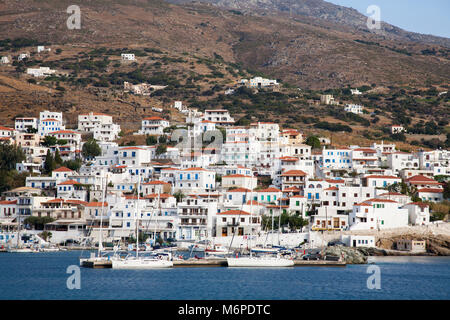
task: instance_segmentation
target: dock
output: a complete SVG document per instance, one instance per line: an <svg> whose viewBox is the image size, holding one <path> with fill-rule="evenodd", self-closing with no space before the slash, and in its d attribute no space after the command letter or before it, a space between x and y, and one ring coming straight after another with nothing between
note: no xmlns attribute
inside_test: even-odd
<svg viewBox="0 0 450 320"><path fill-rule="evenodd" d="M346 263L342 261L338 261L320 260L303 260L298 259L294 260L294 265L297 266L325 266L332 267L330 266L337 267L345 267Z"/></svg>
<svg viewBox="0 0 450 320"><path fill-rule="evenodd" d="M108 268L112 268L112 262L110 261L83 261L81 265L83 267L88 268L101 269Z"/></svg>

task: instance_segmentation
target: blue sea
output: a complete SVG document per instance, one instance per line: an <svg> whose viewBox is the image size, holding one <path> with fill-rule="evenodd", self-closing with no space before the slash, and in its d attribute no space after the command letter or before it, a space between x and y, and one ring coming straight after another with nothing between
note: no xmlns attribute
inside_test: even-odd
<svg viewBox="0 0 450 320"><path fill-rule="evenodd" d="M410 299L450 299L450 257L371 257L369 265L349 265L345 267L300 267L273 269L259 269L214 267L178 268L159 270L144 270L80 269L80 289L67 289L67 279L72 275L65 272L70 265L78 266L80 256L87 257L89 252L68 251L47 253L0 253L0 299L16 300L21 299L55 299L62 300L97 299L112 300L116 299L175 300L302 300L314 299L331 300ZM379 288L369 289L367 283L372 273L367 273L368 267L374 265L379 267Z"/></svg>

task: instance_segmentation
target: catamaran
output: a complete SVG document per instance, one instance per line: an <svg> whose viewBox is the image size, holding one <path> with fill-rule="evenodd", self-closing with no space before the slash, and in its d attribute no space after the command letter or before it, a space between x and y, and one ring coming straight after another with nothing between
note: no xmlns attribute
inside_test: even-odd
<svg viewBox="0 0 450 320"><path fill-rule="evenodd" d="M154 254L139 256L139 229L138 225L139 219L138 217L140 213L139 207L140 185L140 173L138 179L138 184L137 188L138 192L135 214L136 236L136 252L135 256L130 254L123 258L119 256L115 256L111 258L112 264L112 269L147 269L164 268L168 268L173 267L172 256L170 252L166 255L156 255Z"/></svg>
<svg viewBox="0 0 450 320"><path fill-rule="evenodd" d="M252 252L251 243L251 237L249 237L250 256L246 257L241 257L237 256L232 258L227 258L228 267L290 267L294 266L293 260L282 257L279 253L275 256L264 255L262 256L253 256ZM251 201L250 212L250 221L252 224L252 207L253 201ZM251 191L251 195L250 199L252 199L252 195L253 191ZM250 231L252 234L252 226Z"/></svg>

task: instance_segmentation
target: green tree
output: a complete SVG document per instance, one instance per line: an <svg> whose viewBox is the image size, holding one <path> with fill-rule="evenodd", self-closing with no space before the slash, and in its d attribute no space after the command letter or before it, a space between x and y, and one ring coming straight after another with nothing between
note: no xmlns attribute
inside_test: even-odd
<svg viewBox="0 0 450 320"><path fill-rule="evenodd" d="M157 137L153 135L148 135L146 138L146 145L156 145L158 142Z"/></svg>
<svg viewBox="0 0 450 320"><path fill-rule="evenodd" d="M47 216L43 217L31 216L32 217L27 217L24 221L24 223L29 225L33 227L33 229L38 230L43 230L45 225L46 224L54 221L55 219Z"/></svg>
<svg viewBox="0 0 450 320"><path fill-rule="evenodd" d="M93 158L97 156L101 155L101 149L99 145L97 144L96 140L91 138L86 142L83 144L82 151L82 155L86 158Z"/></svg>
<svg viewBox="0 0 450 320"><path fill-rule="evenodd" d="M56 163L50 151L51 150L48 150L46 156L44 164L44 172L47 174L51 174L51 173L56 167Z"/></svg>
<svg viewBox="0 0 450 320"><path fill-rule="evenodd" d="M25 154L24 154L22 149L18 146L9 144L10 143L0 143L0 171L5 171L12 170L16 168L16 163L20 162L24 160L25 160Z"/></svg>
<svg viewBox="0 0 450 320"><path fill-rule="evenodd" d="M64 161L62 165L72 170L77 171L81 168L82 163L81 159L76 159L74 160L68 160Z"/></svg>
<svg viewBox="0 0 450 320"><path fill-rule="evenodd" d="M54 136L45 136L44 141L43 140L42 145L47 147L54 146L57 144L58 139Z"/></svg>
<svg viewBox="0 0 450 320"><path fill-rule="evenodd" d="M167 150L167 146L163 144L159 145L158 146L156 149L155 154L158 155L165 153Z"/></svg>
<svg viewBox="0 0 450 320"><path fill-rule="evenodd" d="M60 165L62 165L63 161L61 157L58 149L56 149L54 157L55 164Z"/></svg>
<svg viewBox="0 0 450 320"><path fill-rule="evenodd" d="M309 136L306 141L306 144L311 146L313 150L314 149L318 149L322 146L321 145L319 138L315 136Z"/></svg>
<svg viewBox="0 0 450 320"><path fill-rule="evenodd" d="M177 192L172 195L176 198L177 203L178 202L181 202L182 200L185 196L181 191L177 191Z"/></svg>

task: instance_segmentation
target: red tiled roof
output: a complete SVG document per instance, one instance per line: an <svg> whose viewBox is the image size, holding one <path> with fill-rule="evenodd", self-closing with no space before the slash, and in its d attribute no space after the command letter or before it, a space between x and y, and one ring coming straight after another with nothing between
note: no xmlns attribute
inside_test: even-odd
<svg viewBox="0 0 450 320"><path fill-rule="evenodd" d="M363 202L383 202L396 203L398 202L393 200L387 199L381 199L373 198L371 199L366 200Z"/></svg>
<svg viewBox="0 0 450 320"><path fill-rule="evenodd" d="M368 148L358 148L353 150L354 151L361 151L365 153L376 153L376 151L372 149Z"/></svg>
<svg viewBox="0 0 450 320"><path fill-rule="evenodd" d="M304 176L308 175L303 171L301 170L290 170L286 172L281 175L282 176Z"/></svg>
<svg viewBox="0 0 450 320"><path fill-rule="evenodd" d="M74 180L67 180L61 183L58 184L60 185L69 185L82 184Z"/></svg>
<svg viewBox="0 0 450 320"><path fill-rule="evenodd" d="M435 188L421 188L423 189L418 189L418 192L421 193L443 193L444 190L443 189Z"/></svg>
<svg viewBox="0 0 450 320"><path fill-rule="evenodd" d="M157 116L152 116L154 117L149 117L143 119L145 120L166 120L162 118Z"/></svg>
<svg viewBox="0 0 450 320"><path fill-rule="evenodd" d="M237 188L235 189L229 190L226 192L251 192L252 190L244 188Z"/></svg>
<svg viewBox="0 0 450 320"><path fill-rule="evenodd" d="M205 169L204 168L196 167L191 167L193 168L189 168L181 170L182 171L209 171Z"/></svg>
<svg viewBox="0 0 450 320"><path fill-rule="evenodd" d="M50 134L78 134L82 135L80 133L70 130L61 130L57 131L49 133Z"/></svg>
<svg viewBox="0 0 450 320"><path fill-rule="evenodd" d="M229 210L227 211L222 212L216 214L220 215L250 215L250 213L240 210Z"/></svg>
<svg viewBox="0 0 450 320"><path fill-rule="evenodd" d="M145 196L144 198L159 198L157 197L161 198L166 199L174 196L172 196L172 195L164 193L159 194L153 193L155 194L150 194Z"/></svg>
<svg viewBox="0 0 450 320"><path fill-rule="evenodd" d="M332 190L338 190L338 188L334 186L324 189L325 191Z"/></svg>
<svg viewBox="0 0 450 320"><path fill-rule="evenodd" d="M0 126L0 130L13 131L14 131L14 129L6 127Z"/></svg>
<svg viewBox="0 0 450 320"><path fill-rule="evenodd" d="M7 200L3 200L5 201L0 201L0 205L8 205L17 204L17 200L13 200L9 201Z"/></svg>
<svg viewBox="0 0 450 320"><path fill-rule="evenodd" d="M151 181L149 182L143 183L143 185L166 185L171 184L163 181Z"/></svg>
<svg viewBox="0 0 450 320"><path fill-rule="evenodd" d="M271 187L273 188L268 188L255 191L257 192L281 192L281 190Z"/></svg>
<svg viewBox="0 0 450 320"><path fill-rule="evenodd" d="M417 175L405 180L407 181L407 182L415 184L418 183L437 184L441 184L440 183L433 179L422 175Z"/></svg>
<svg viewBox="0 0 450 320"><path fill-rule="evenodd" d="M74 171L66 167L60 167L52 171L55 172L70 172Z"/></svg>
<svg viewBox="0 0 450 320"><path fill-rule="evenodd" d="M412 202L410 203L405 204L408 205L416 205L423 208L428 207L430 206L426 203L422 202Z"/></svg>
<svg viewBox="0 0 450 320"><path fill-rule="evenodd" d="M232 174L230 175L224 176L221 178L252 178L252 176L250 176L239 174Z"/></svg>
<svg viewBox="0 0 450 320"><path fill-rule="evenodd" d="M363 178L378 179L400 179L400 178L395 176L381 175L370 175Z"/></svg>
<svg viewBox="0 0 450 320"><path fill-rule="evenodd" d="M101 207L103 203L103 207L109 206L108 205L108 203L106 202L89 202L85 205L88 207Z"/></svg>

